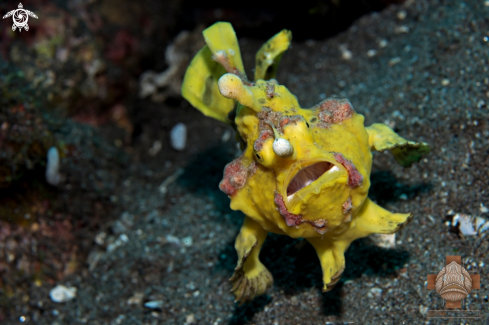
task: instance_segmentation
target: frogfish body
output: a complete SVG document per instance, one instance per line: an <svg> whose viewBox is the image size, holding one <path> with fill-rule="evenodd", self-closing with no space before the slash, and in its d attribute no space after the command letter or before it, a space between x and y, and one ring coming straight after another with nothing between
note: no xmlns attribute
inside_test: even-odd
<svg viewBox="0 0 489 325"><path fill-rule="evenodd" d="M290 45L291 33L285 29L265 43L256 55L255 82L249 81L244 69L236 36L230 23L219 22L203 31L207 45L197 53L187 70L182 88L182 95L195 107L205 114L231 125L237 132L237 137L243 151L242 155L226 166L220 189L230 197L232 209L243 211L245 218L235 245L240 260L230 281L237 301L244 302L264 293L273 283L272 275L259 260L259 252L269 232L307 239L317 251L323 271L323 291L330 290L338 282L345 267L344 253L353 240L375 233L390 234L397 232L411 220L411 214L391 213L368 199L373 151L390 150L401 165L408 167L430 151L428 144L412 142L402 138L386 125L378 123L365 128L363 116L355 111L347 99L330 98L309 109L301 108L296 97L274 79L276 70L282 54Z"/></svg>

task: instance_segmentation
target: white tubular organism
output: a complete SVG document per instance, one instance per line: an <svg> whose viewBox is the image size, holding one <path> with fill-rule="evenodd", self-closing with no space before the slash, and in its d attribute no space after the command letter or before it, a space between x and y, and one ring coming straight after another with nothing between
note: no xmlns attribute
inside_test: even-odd
<svg viewBox="0 0 489 325"><path fill-rule="evenodd" d="M48 150L47 157L47 163L45 177L46 177L46 181L51 185L56 186L60 183L62 179L61 175L59 171L60 167L60 158L58 150L56 147L52 147Z"/></svg>

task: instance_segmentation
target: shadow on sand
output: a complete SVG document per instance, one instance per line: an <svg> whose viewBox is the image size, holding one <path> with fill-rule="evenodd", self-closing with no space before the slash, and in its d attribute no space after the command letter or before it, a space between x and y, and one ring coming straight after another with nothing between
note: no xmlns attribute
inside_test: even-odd
<svg viewBox="0 0 489 325"><path fill-rule="evenodd" d="M319 260L313 247L304 239L294 239L284 236L270 234L260 256L263 262L274 276L274 286L287 295L291 296L299 294L312 288L322 290L322 273ZM396 275L398 269L402 267L410 258L406 251L397 249L386 249L378 247L368 238L354 241L345 255L347 266L341 280L333 290L323 294L323 313L327 316L340 316L342 312L342 301L341 297L344 293L342 288L345 281L362 277L362 275L387 277ZM262 311L272 300L270 296L265 295L256 299L250 303L246 303L240 306L236 305L234 313L228 325L235 325L246 324L251 321L255 313ZM227 259L221 259L217 267L226 268L231 276L235 265ZM227 256L233 256L233 243L229 243L223 253ZM232 258L236 263L236 257Z"/></svg>

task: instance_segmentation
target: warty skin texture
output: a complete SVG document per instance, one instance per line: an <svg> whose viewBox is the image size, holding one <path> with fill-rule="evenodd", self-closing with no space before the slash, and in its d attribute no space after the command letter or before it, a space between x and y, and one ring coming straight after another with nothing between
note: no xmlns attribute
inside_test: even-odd
<svg viewBox="0 0 489 325"><path fill-rule="evenodd" d="M242 155L226 166L219 188L231 198L231 209L243 211L245 218L235 245L239 261L231 280L236 300L242 303L264 293L273 284L273 277L259 259L259 252L269 232L285 235L295 238L303 237L313 245L319 257L323 273L323 291L330 290L339 280L345 267L344 253L352 241L375 233L390 234L402 229L411 219L411 214L391 213L368 199L373 151L391 150L400 165L408 167L429 151L429 145L405 140L384 124L374 124L369 127L364 127L364 116L356 113L348 99L329 98L309 109L301 108L295 96L273 78L281 56L290 44L291 34L284 30L265 43L256 56L255 82L250 82L245 74L235 33L230 24L218 22L203 32L207 45L196 56L189 67L182 88L183 97L206 115L219 119L235 128L243 151ZM281 149L273 145L278 138L282 144Z"/></svg>

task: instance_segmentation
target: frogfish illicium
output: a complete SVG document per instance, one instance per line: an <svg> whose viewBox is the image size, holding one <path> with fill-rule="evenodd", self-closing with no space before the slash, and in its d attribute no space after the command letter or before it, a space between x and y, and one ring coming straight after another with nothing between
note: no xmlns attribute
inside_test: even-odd
<svg viewBox="0 0 489 325"><path fill-rule="evenodd" d="M182 87L182 96L204 114L226 123L234 128L243 151L242 155L227 165L219 187L231 199L231 209L243 211L245 218L235 244L238 257L238 264L230 280L237 301L244 302L264 293L273 283L273 277L259 259L259 252L269 232L297 238L302 237L312 244L319 257L323 274L323 291L329 290L338 282L345 267L344 253L354 240L376 233L392 234L404 227L412 218L411 214L392 213L382 208L368 198L373 151L390 150L399 164L408 167L429 152L429 144L412 142L401 137L386 125L380 123L365 127L363 116L355 112L350 102L346 99L328 98L308 110L301 108L296 97L274 79L280 58L291 42L291 33L285 29L265 43L257 53L254 81L247 79L235 33L230 23L219 22L203 31L206 44L196 55L187 70Z"/></svg>

